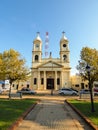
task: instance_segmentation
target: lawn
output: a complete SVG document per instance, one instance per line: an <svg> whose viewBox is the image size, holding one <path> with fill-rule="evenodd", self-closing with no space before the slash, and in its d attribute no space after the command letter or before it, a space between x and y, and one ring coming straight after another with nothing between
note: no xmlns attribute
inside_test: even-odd
<svg viewBox="0 0 98 130"><path fill-rule="evenodd" d="M94 104L95 112L91 112L91 103L87 101L83 101L73 100L68 101L75 106L77 109L78 107L78 111L79 110L87 117L91 120L92 120L93 123L98 126L98 101L94 101Z"/></svg>
<svg viewBox="0 0 98 130"><path fill-rule="evenodd" d="M14 122L28 109L31 105L37 101L38 100L30 99L26 99L18 100L20 99L15 100L14 98L14 100L4 99L0 99L0 130L5 130Z"/></svg>

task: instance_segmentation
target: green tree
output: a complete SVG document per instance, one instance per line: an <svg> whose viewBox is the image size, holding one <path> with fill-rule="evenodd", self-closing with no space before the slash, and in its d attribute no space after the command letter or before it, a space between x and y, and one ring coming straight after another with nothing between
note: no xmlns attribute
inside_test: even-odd
<svg viewBox="0 0 98 130"><path fill-rule="evenodd" d="M91 83L93 83L93 81L98 80L98 51L96 49L92 49L88 47L83 47L80 53L80 61L78 67L77 65L77 70L78 68L79 72L83 79L88 79L87 73L86 68L85 70L87 63L91 68L91 72L90 70L91 78Z"/></svg>
<svg viewBox="0 0 98 130"><path fill-rule="evenodd" d="M30 73L29 69L25 66L25 62L26 62L24 58L21 57L20 53L12 49L11 49L7 51L5 51L1 54L0 55L0 80L3 80L8 79L10 81L10 85L12 85L13 82L19 80L17 81L21 80L25 80L29 77L28 76Z"/></svg>

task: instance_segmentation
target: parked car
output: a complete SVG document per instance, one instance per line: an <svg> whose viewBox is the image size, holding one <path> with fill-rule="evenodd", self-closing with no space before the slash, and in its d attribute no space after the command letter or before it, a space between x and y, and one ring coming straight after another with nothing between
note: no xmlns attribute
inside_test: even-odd
<svg viewBox="0 0 98 130"><path fill-rule="evenodd" d="M80 89L80 94L90 94L90 90L86 89L82 89L81 91Z"/></svg>
<svg viewBox="0 0 98 130"><path fill-rule="evenodd" d="M64 88L60 89L58 93L61 95L78 95L78 92L75 91L70 88Z"/></svg>
<svg viewBox="0 0 98 130"><path fill-rule="evenodd" d="M36 94L36 91L32 90L29 88L22 88L21 90L17 91L18 93L27 94Z"/></svg>
<svg viewBox="0 0 98 130"><path fill-rule="evenodd" d="M78 90L77 90L73 88L70 88L73 90L77 92L78 94Z"/></svg>
<svg viewBox="0 0 98 130"><path fill-rule="evenodd" d="M94 94L95 96L98 95L98 87L95 87L94 90Z"/></svg>
<svg viewBox="0 0 98 130"><path fill-rule="evenodd" d="M0 94L2 94L2 90L0 90Z"/></svg>

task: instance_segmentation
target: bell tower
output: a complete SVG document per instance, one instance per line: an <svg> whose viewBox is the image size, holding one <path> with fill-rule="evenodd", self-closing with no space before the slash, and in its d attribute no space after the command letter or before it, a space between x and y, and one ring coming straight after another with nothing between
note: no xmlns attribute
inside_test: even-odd
<svg viewBox="0 0 98 130"><path fill-rule="evenodd" d="M35 63L40 63L42 59L42 41L40 37L40 33L38 32L37 31L37 36L33 42L33 46L32 57L32 62Z"/></svg>
<svg viewBox="0 0 98 130"><path fill-rule="evenodd" d="M65 35L65 32L62 32L62 37L60 41L60 59L62 63L69 63L70 62L69 59L69 52L70 54L69 47L68 40Z"/></svg>

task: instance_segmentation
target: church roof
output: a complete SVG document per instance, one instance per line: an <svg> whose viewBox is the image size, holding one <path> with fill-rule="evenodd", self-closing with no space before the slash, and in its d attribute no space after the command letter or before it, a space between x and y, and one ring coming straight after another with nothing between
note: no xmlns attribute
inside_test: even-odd
<svg viewBox="0 0 98 130"><path fill-rule="evenodd" d="M64 67L64 66L60 64L50 60L51 61L49 61L38 66L38 68L43 67L47 68L47 67L51 68L56 67L60 67L60 68Z"/></svg>

